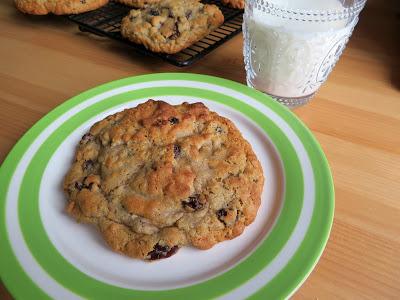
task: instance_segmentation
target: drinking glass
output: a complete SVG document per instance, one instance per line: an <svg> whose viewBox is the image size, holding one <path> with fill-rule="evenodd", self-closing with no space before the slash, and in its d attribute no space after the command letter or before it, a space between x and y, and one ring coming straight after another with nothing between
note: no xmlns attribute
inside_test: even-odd
<svg viewBox="0 0 400 300"><path fill-rule="evenodd" d="M359 14L367 0L246 0L243 26L244 42L244 56L247 85L268 94L278 101L290 107L295 107L307 103L326 80L345 47L358 20Z"/></svg>

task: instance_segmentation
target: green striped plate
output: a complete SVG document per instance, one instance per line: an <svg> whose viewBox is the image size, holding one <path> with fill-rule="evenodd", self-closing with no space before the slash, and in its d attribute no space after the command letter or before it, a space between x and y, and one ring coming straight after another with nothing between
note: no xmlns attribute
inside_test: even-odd
<svg viewBox="0 0 400 300"><path fill-rule="evenodd" d="M2 165L0 171L0 248L1 278L13 295L20 299L82 299L192 299L280 299L289 297L305 279L314 267L326 244L332 223L334 207L333 182L325 156L312 134L290 111L263 94L238 83L214 77L192 74L164 73L127 78L102 85L76 96L55 109L33 126L15 146ZM95 122L110 114L145 101L150 98L163 100L173 104L202 101L211 109L232 120L251 144L263 166L266 180L261 206L255 222L238 238L221 243L207 251L185 248L169 259L148 263L128 258L110 251L92 226L78 224L64 213L65 198L62 192L61 182L70 164L75 147L83 133Z"/></svg>

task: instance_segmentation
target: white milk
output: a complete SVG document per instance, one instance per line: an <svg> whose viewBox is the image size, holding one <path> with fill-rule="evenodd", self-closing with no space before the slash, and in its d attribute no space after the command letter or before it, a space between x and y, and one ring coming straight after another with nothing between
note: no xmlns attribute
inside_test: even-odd
<svg viewBox="0 0 400 300"><path fill-rule="evenodd" d="M324 22L298 21L275 16L258 10L254 7L252 12L246 12L245 23L245 33L247 41L244 49L248 84L260 90L279 97L300 97L313 94L326 79L345 46L353 28L353 24L347 24L347 20ZM315 10L327 10L336 11L344 8L338 0L272 0L273 3L290 10L296 9Z"/></svg>

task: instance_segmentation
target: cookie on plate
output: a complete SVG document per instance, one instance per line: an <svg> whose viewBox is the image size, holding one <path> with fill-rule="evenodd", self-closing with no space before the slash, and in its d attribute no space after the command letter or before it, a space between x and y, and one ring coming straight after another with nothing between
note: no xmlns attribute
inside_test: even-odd
<svg viewBox="0 0 400 300"><path fill-rule="evenodd" d="M261 166L251 147L231 121L211 111L201 103L173 105L160 101L149 100L145 103L110 116L94 124L82 138L78 146L74 162L64 180L64 189L68 198L67 212L79 221L96 224L107 243L115 251L140 259L151 260L169 257L184 245L191 245L200 249L207 249L219 242L233 238L241 234L246 226L253 222L259 208L264 179Z"/></svg>
<svg viewBox="0 0 400 300"><path fill-rule="evenodd" d="M45 15L51 13L58 15L71 14L76 14L88 11L94 10L108 3L108 0L15 0L15 4L19 10L25 13L37 15Z"/></svg>
<svg viewBox="0 0 400 300"><path fill-rule="evenodd" d="M225 5L238 9L244 9L245 5L245 0L221 0L221 2Z"/></svg>
<svg viewBox="0 0 400 300"><path fill-rule="evenodd" d="M121 32L124 37L135 43L141 44L152 51L172 54L181 51L207 35L222 24L224 20L224 16L216 5L212 5L202 4L195 0L164 0L157 4L149 6L143 9L130 11L129 15L123 18L121 26Z"/></svg>

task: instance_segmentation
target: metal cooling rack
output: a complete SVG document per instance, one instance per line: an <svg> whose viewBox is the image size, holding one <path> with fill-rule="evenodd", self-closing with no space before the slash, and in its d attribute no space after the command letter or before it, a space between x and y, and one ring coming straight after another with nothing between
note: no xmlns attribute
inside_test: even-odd
<svg viewBox="0 0 400 300"><path fill-rule="evenodd" d="M110 2L106 5L96 10L76 15L69 15L68 19L78 24L81 31L90 32L97 35L104 36L120 41L130 46L139 53L160 58L174 65L182 67L190 65L204 56L237 34L241 32L242 28L242 23L243 11L224 6L219 1L213 0L203 0L202 2L208 4L214 4L219 7L225 18L224 23L217 29L204 38L185 49L175 54L165 54L152 52L141 45L133 43L122 37L120 31L121 21L123 17L127 15L132 8L115 2Z"/></svg>

